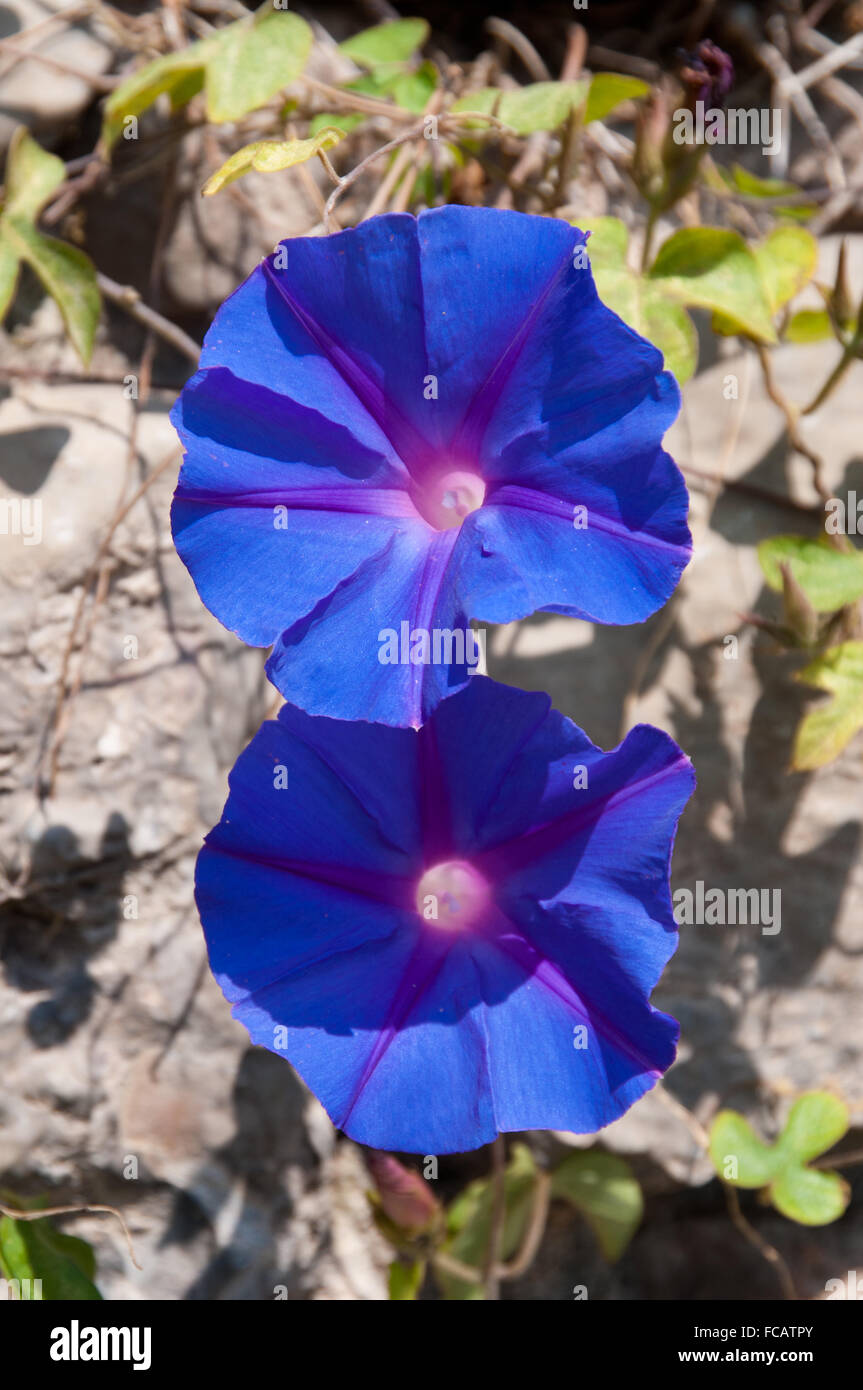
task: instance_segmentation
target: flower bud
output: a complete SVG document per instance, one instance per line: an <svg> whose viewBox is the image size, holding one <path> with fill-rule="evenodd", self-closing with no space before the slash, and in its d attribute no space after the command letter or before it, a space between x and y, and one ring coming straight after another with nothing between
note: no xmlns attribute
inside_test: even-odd
<svg viewBox="0 0 863 1390"><path fill-rule="evenodd" d="M439 1204L427 1182L415 1171L405 1167L391 1155L375 1151L368 1158L368 1164L383 1215L402 1232L411 1235L418 1235L430 1229L439 1214Z"/></svg>

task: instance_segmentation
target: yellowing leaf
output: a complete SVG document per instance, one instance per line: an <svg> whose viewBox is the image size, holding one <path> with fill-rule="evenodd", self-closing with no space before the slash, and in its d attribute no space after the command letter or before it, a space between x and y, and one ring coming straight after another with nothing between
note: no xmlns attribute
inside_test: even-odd
<svg viewBox="0 0 863 1390"><path fill-rule="evenodd" d="M622 220L616 217L603 215L592 217L583 217L577 216L570 219L571 224L583 231L591 233L586 246L591 266L595 273L599 267L618 268L625 265L629 238L628 230Z"/></svg>
<svg viewBox="0 0 863 1390"><path fill-rule="evenodd" d="M682 304L666 296L658 286L627 266L615 267L600 265L594 272L599 297L632 328L650 341L662 352L666 366L682 385L691 377L695 369L698 345L695 327Z"/></svg>
<svg viewBox="0 0 863 1390"><path fill-rule="evenodd" d="M585 81L573 82L540 82L513 90L486 88L467 94L456 101L450 109L454 113L465 111L493 114L517 134L526 135L539 131L554 130L566 120L573 108L584 100L587 89Z"/></svg>
<svg viewBox="0 0 863 1390"><path fill-rule="evenodd" d="M65 166L61 160L43 150L22 127L13 134L7 158L5 179L6 199L0 218L0 320L11 304L17 281L20 261L27 261L60 309L72 342L85 364L89 361L100 310L100 298L94 268L84 253L66 243L44 236L36 229L35 222L42 207L65 178Z"/></svg>
<svg viewBox="0 0 863 1390"><path fill-rule="evenodd" d="M108 152L124 130L126 118L138 116L150 107L162 93L169 93L175 106L183 104L181 98L190 99L203 85L206 62L214 52L218 39L217 35L147 64L118 86L109 96L104 105L101 143Z"/></svg>
<svg viewBox="0 0 863 1390"><path fill-rule="evenodd" d="M51 195L65 180L65 165L60 158L42 149L23 126L18 126L9 144L6 167L4 212L11 215L19 215L34 222Z"/></svg>
<svg viewBox="0 0 863 1390"><path fill-rule="evenodd" d="M61 241L44 236L23 218L4 215L2 222L3 236L21 259L28 263L59 307L73 344L85 364L89 361L100 311L100 297L94 269L88 257L81 251Z"/></svg>
<svg viewBox="0 0 863 1390"><path fill-rule="evenodd" d="M687 304L710 309L735 321L743 333L765 342L776 342L769 304L755 256L738 233L720 228L699 227L682 229L672 234L660 249L648 277L661 286L665 293Z"/></svg>
<svg viewBox="0 0 863 1390"><path fill-rule="evenodd" d="M312 32L308 24L297 15L266 6L258 12L251 23L241 21L225 30L207 63L205 85L208 116L218 122L234 121L263 105L297 78L303 70L311 48Z"/></svg>
<svg viewBox="0 0 863 1390"><path fill-rule="evenodd" d="M592 77L588 93L584 119L584 124L603 119L616 107L625 101L646 96L650 90L649 84L641 79L616 73L597 73Z"/></svg>
<svg viewBox="0 0 863 1390"><path fill-rule="evenodd" d="M753 251L762 278L771 312L775 313L797 294L814 274L817 262L817 243L813 235L802 227L778 226Z"/></svg>
<svg viewBox="0 0 863 1390"><path fill-rule="evenodd" d="M308 24L297 15L266 5L248 19L241 19L201 41L145 65L111 93L104 106L101 144L108 151L123 132L126 117L141 115L163 94L168 94L174 109L180 108L206 86L208 117L215 121L236 120L270 100L302 72L311 47L312 33Z"/></svg>
<svg viewBox="0 0 863 1390"><path fill-rule="evenodd" d="M795 580L816 612L828 613L836 611L863 596L863 551L839 551L824 538L818 540L792 535L778 535L762 541L757 548L759 562L769 587L777 592L783 592L782 564L788 564Z"/></svg>
<svg viewBox="0 0 863 1390"><path fill-rule="evenodd" d="M814 770L835 759L863 726L863 641L848 641L831 649L798 673L798 679L830 694L831 699L814 707L801 721L795 738L792 766L797 771Z"/></svg>
<svg viewBox="0 0 863 1390"><path fill-rule="evenodd" d="M253 169L259 172L275 172L305 162L313 156L334 146L343 138L343 132L333 127L326 127L311 138L283 141L262 141L254 142L242 148L233 155L209 178L202 191L204 196L211 196Z"/></svg>
<svg viewBox="0 0 863 1390"><path fill-rule="evenodd" d="M826 310L803 309L795 313L791 318L784 336L787 341L797 343L807 343L821 341L833 336L833 330L830 317Z"/></svg>

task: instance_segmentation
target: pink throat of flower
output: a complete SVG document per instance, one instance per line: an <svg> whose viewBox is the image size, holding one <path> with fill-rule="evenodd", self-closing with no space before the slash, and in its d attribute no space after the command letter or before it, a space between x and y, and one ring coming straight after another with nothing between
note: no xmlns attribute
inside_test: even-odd
<svg viewBox="0 0 863 1390"><path fill-rule="evenodd" d="M426 870L419 882L416 893L417 909L423 919L445 929L456 930L471 926L483 915L491 900L490 888L484 877L469 863L459 860L442 862Z"/></svg>
<svg viewBox="0 0 863 1390"><path fill-rule="evenodd" d="M460 525L465 517L482 506L485 496L485 482L478 474L468 471L454 470L437 477L435 481L424 489L421 510L426 520L438 530L445 530Z"/></svg>

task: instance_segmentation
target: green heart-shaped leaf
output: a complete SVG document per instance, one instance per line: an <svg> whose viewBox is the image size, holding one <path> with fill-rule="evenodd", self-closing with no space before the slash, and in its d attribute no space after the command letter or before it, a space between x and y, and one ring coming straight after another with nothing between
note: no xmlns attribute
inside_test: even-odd
<svg viewBox="0 0 863 1390"><path fill-rule="evenodd" d="M843 1214L850 1196L847 1184L835 1173L811 1169L806 1164L837 1142L847 1131L849 1120L847 1107L840 1099L827 1092L810 1092L798 1098L792 1107L781 1135L775 1145L767 1145L757 1136L743 1116L733 1111L722 1111L714 1118L709 1137L710 1155L718 1175L726 1182L736 1187L765 1189L772 1204L784 1215L802 1224L814 1226L828 1224Z"/></svg>
<svg viewBox="0 0 863 1390"><path fill-rule="evenodd" d="M716 1115L710 1130L709 1151L715 1168L720 1177L736 1186L749 1189L765 1187L777 1172L777 1160L772 1148L763 1143L743 1116L734 1111L725 1110Z"/></svg>
<svg viewBox="0 0 863 1390"><path fill-rule="evenodd" d="M552 1194L570 1202L584 1217L594 1232L603 1254L610 1263L616 1261L627 1247L643 1216L643 1199L641 1189L625 1160L616 1155L596 1150L579 1150L566 1156L553 1174Z"/></svg>
<svg viewBox="0 0 863 1390"><path fill-rule="evenodd" d="M770 1188L771 1201L778 1211L790 1219L807 1226L822 1226L837 1220L844 1213L850 1199L850 1190L846 1182L836 1173L829 1171L820 1171L803 1167L793 1167L774 1181Z"/></svg>

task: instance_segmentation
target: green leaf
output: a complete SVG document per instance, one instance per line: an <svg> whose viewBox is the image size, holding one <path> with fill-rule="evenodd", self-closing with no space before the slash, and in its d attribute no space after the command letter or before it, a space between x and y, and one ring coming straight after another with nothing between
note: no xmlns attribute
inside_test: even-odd
<svg viewBox="0 0 863 1390"><path fill-rule="evenodd" d="M217 122L234 121L263 105L297 78L305 66L312 45L312 32L308 24L297 15L266 6L259 10L251 23L240 21L219 34L219 42L207 64L205 85L208 117Z"/></svg>
<svg viewBox="0 0 863 1390"><path fill-rule="evenodd" d="M72 343L85 364L89 362L100 311L100 297L94 268L88 257L79 249L37 232L32 223L20 217L4 215L2 221L3 237L21 259L28 263L59 307Z"/></svg>
<svg viewBox="0 0 863 1390"><path fill-rule="evenodd" d="M438 84L439 74L433 63L425 62L414 72L397 74L388 85L388 89L391 93L395 102L403 109L419 114L423 113Z"/></svg>
<svg viewBox="0 0 863 1390"><path fill-rule="evenodd" d="M652 342L663 354L666 366L682 385L693 375L697 361L698 343L696 331L691 319L679 301L668 298L660 286L642 276L627 265L628 230L620 219L607 215L591 218L572 217L571 223L591 233L587 248L599 295L603 301L631 327Z"/></svg>
<svg viewBox="0 0 863 1390"><path fill-rule="evenodd" d="M822 1153L844 1135L849 1125L848 1109L841 1100L827 1092L811 1092L800 1097L792 1107L784 1129L776 1144L768 1146L758 1138L746 1120L735 1111L724 1111L717 1115L711 1127L709 1146L711 1158L720 1177L737 1188L765 1188L771 1202L780 1213L804 1225L823 1225L835 1220L844 1212L849 1200L849 1188L837 1174L805 1167L806 1162ZM737 1173L734 1177L727 1171L726 1160L732 1157L737 1160Z"/></svg>
<svg viewBox="0 0 863 1390"><path fill-rule="evenodd" d="M551 1194L568 1200L583 1215L594 1232L603 1254L608 1261L614 1262L621 1256L639 1225L643 1214L643 1199L640 1186L624 1159L598 1150L572 1151L554 1171Z"/></svg>
<svg viewBox="0 0 863 1390"><path fill-rule="evenodd" d="M793 222L805 222L812 218L819 210L818 205L813 203L800 203L792 205L775 206L772 210L774 215Z"/></svg>
<svg viewBox="0 0 863 1390"><path fill-rule="evenodd" d="M425 43L429 34L429 26L425 19L418 18L405 18L386 22L362 31L339 45L340 51L362 67L374 68L382 64L407 61L419 47Z"/></svg>
<svg viewBox="0 0 863 1390"><path fill-rule="evenodd" d="M650 279L661 286L664 293L685 303L713 310L737 322L740 330L757 339L767 342L777 341L758 264L752 252L739 234L729 230L699 227L682 229L672 234L660 249L648 274Z"/></svg>
<svg viewBox="0 0 863 1390"><path fill-rule="evenodd" d="M718 1113L711 1126L709 1140L710 1156L718 1175L733 1186L745 1188L760 1188L768 1185L776 1173L779 1166L774 1150L760 1140L746 1119L735 1111L725 1110ZM730 1176L728 1160L736 1160L736 1176Z"/></svg>
<svg viewBox="0 0 863 1390"><path fill-rule="evenodd" d="M798 185L781 179L769 177L761 177L751 172L735 161L730 170L720 169L721 176L728 186L751 197L772 198L797 194L800 190Z"/></svg>
<svg viewBox="0 0 863 1390"><path fill-rule="evenodd" d="M784 1128L777 1142L777 1150L802 1163L821 1155L836 1144L847 1132L850 1122L848 1108L843 1100L829 1092L817 1091L805 1094L797 1099L790 1111Z"/></svg>
<svg viewBox="0 0 863 1390"><path fill-rule="evenodd" d="M209 57L214 53L220 36L215 36L193 44L177 53L173 53L147 64L118 86L108 97L103 108L102 143L106 150L110 150L123 131L125 118L142 114L164 93L172 95L172 106L179 107L202 87L205 67Z"/></svg>
<svg viewBox="0 0 863 1390"><path fill-rule="evenodd" d="M807 1226L822 1226L830 1223L842 1216L850 1200L850 1187L836 1172L821 1171L803 1167L793 1167L783 1174L771 1185L770 1192L771 1201L779 1212L790 1219Z"/></svg>
<svg viewBox="0 0 863 1390"><path fill-rule="evenodd" d="M616 268L625 267L629 237L628 229L620 218L610 216L569 218L571 224L583 231L591 233L587 245L587 250L594 274L600 268Z"/></svg>
<svg viewBox="0 0 863 1390"><path fill-rule="evenodd" d="M765 240L755 247L754 254L763 282L770 310L774 314L796 295L811 278L816 268L818 251L816 239L803 227L781 226L772 230Z"/></svg>
<svg viewBox="0 0 863 1390"><path fill-rule="evenodd" d="M397 1260L390 1264L388 1283L390 1301L413 1301L417 1299L425 1274L425 1263L422 1259L409 1264L405 1264Z"/></svg>
<svg viewBox="0 0 863 1390"><path fill-rule="evenodd" d="M245 146L229 158L207 181L202 190L203 196L211 196L252 170L260 172L275 172L305 162L320 152L333 147L343 138L343 133L334 127L326 127L311 138L282 141L258 141Z"/></svg>
<svg viewBox="0 0 863 1390"><path fill-rule="evenodd" d="M299 16L264 5L255 15L238 21L203 40L145 65L111 93L104 106L101 142L105 150L110 150L123 131L125 117L142 115L162 94L169 94L173 109L179 109L206 86L208 117L215 121L235 120L267 102L301 73L311 48L312 30Z"/></svg>
<svg viewBox="0 0 863 1390"><path fill-rule="evenodd" d="M102 1297L94 1284L95 1258L91 1247L84 1241L57 1231L48 1219L25 1221L4 1216L0 1221L0 1270L5 1278L26 1281L41 1280L43 1301L99 1301Z"/></svg>
<svg viewBox="0 0 863 1390"><path fill-rule="evenodd" d="M787 562L795 579L815 610L822 613L833 612L863 596L863 551L838 551L825 539L816 540L792 535L779 535L761 542L757 547L758 558L768 586L779 593L783 588L781 565Z"/></svg>
<svg viewBox="0 0 863 1390"><path fill-rule="evenodd" d="M1 323L13 299L18 276L19 256L11 241L7 239L4 233L2 220L0 220L0 321Z"/></svg>
<svg viewBox="0 0 863 1390"><path fill-rule="evenodd" d="M18 126L9 143L5 176L5 200L3 210L5 214L18 215L33 223L52 194L65 180L65 164L60 158L42 149L23 126Z"/></svg>
<svg viewBox="0 0 863 1390"><path fill-rule="evenodd" d="M336 113L328 112L315 115L309 123L309 137L312 138L327 128L338 129L344 136L366 119L362 113Z"/></svg>
<svg viewBox="0 0 863 1390"><path fill-rule="evenodd" d="M456 101L450 109L454 113L469 111L493 114L517 134L526 135L540 131L553 131L567 119L574 106L581 105L587 89L584 81L574 82L540 82L513 90L486 88L467 94Z"/></svg>
<svg viewBox="0 0 863 1390"><path fill-rule="evenodd" d="M470 1184L451 1205L446 1216L450 1237L445 1247L450 1254L471 1268L482 1268L490 1235L492 1205L492 1188L488 1179L480 1179ZM536 1177L536 1166L530 1151L525 1144L517 1143L513 1147L505 1175L506 1212L501 1247L501 1257L508 1260L520 1245L531 1210ZM480 1300L484 1297L482 1286L469 1284L439 1270L437 1276L448 1300Z"/></svg>
<svg viewBox="0 0 863 1390"><path fill-rule="evenodd" d="M784 335L787 341L797 343L809 343L823 340L833 336L833 329L829 315L825 310L802 309L796 312L792 317L789 322Z"/></svg>
<svg viewBox="0 0 863 1390"><path fill-rule="evenodd" d="M616 107L625 101L645 96L650 92L649 84L640 79L616 73L597 73L591 78L584 117L584 124L603 119Z"/></svg>
<svg viewBox="0 0 863 1390"><path fill-rule="evenodd" d="M863 641L848 641L831 649L798 673L798 679L829 693L833 698L818 705L805 715L798 728L794 745L792 767L799 771L809 771L823 766L837 757L863 726Z"/></svg>

